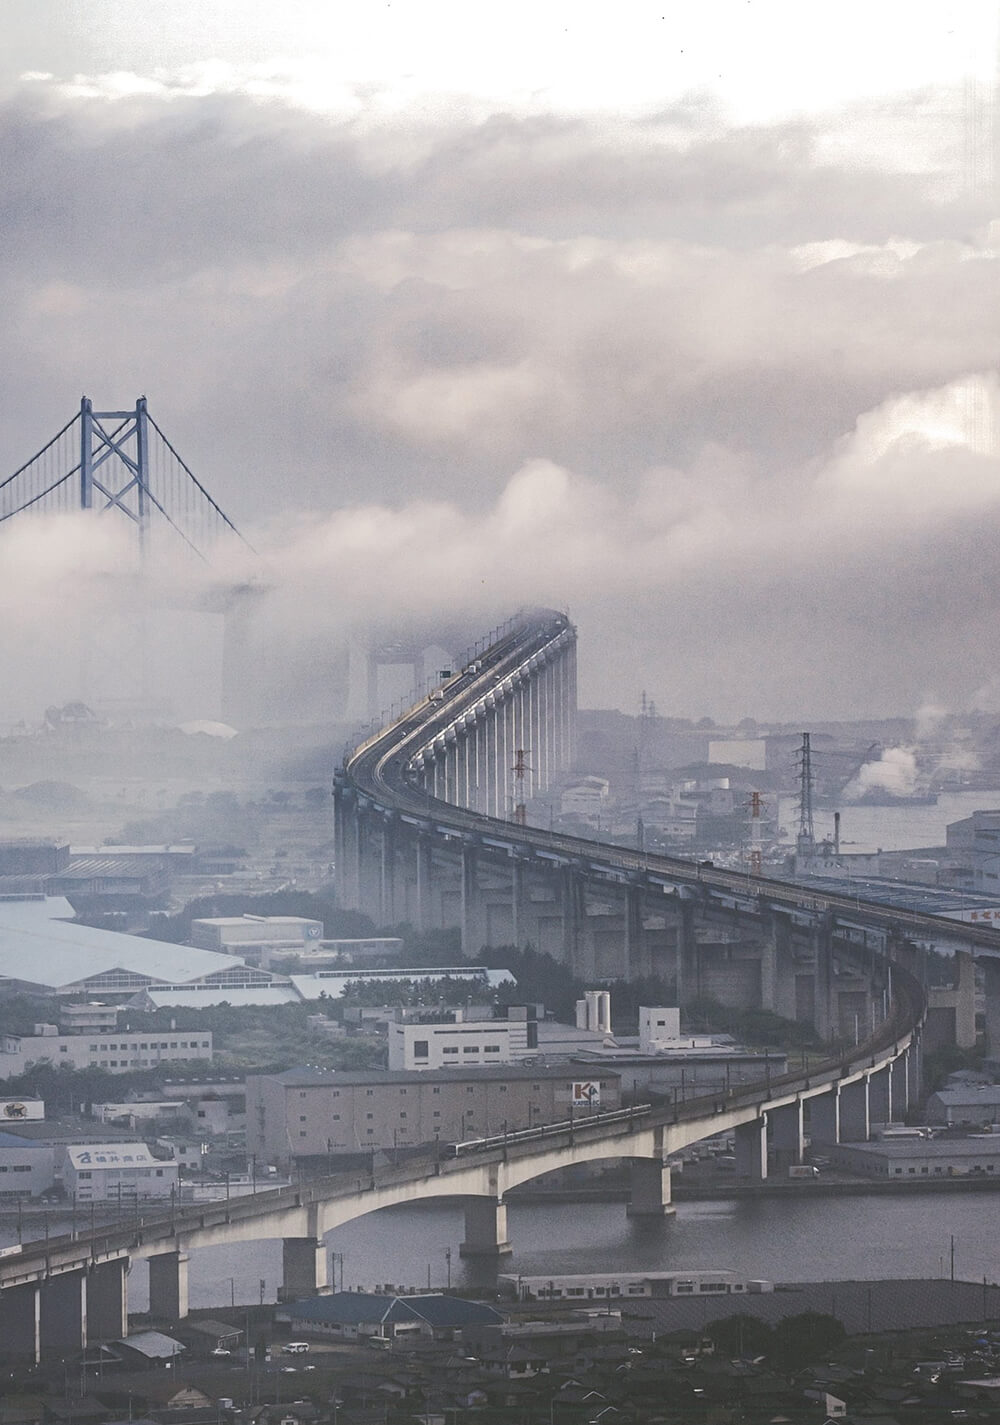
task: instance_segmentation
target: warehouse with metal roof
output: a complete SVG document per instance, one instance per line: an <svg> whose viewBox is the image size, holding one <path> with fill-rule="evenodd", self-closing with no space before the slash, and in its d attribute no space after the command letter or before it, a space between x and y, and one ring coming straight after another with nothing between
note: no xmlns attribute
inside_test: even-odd
<svg viewBox="0 0 1000 1425"><path fill-rule="evenodd" d="M64 897L26 896L0 896L0 992L111 997L133 995L148 986L185 986L203 983L236 989L271 983L269 973L246 965L239 957L158 941L74 923L72 906Z"/></svg>

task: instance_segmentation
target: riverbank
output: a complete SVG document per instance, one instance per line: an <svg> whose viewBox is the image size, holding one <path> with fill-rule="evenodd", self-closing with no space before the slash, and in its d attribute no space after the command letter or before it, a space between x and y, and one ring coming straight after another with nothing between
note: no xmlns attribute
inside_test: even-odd
<svg viewBox="0 0 1000 1425"><path fill-rule="evenodd" d="M1000 1191L1000 1180L982 1176L965 1178L948 1178L905 1181L870 1179L831 1180L817 1179L791 1180L771 1179L758 1183L690 1184L678 1178L673 1181L671 1196L674 1202L697 1201L727 1201L751 1198L776 1197L811 1199L826 1196L903 1196L907 1197L945 1193L994 1193ZM594 1188L550 1189L525 1186L513 1190L507 1195L511 1201L527 1204L626 1202L630 1192L624 1184Z"/></svg>

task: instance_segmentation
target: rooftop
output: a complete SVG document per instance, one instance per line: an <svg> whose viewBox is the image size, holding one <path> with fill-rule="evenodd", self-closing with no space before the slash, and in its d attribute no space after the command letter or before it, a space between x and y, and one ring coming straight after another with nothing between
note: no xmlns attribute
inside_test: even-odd
<svg viewBox="0 0 1000 1425"><path fill-rule="evenodd" d="M409 1085L450 1083L467 1081L500 1082L515 1080L531 1081L572 1078L572 1067L565 1065L542 1065L503 1064L478 1067L459 1066L455 1068L413 1071L380 1069L362 1070L341 1070L302 1066L271 1075L250 1076L270 1079L291 1088L387 1084L395 1083ZM602 1073L617 1080L617 1073L602 1068Z"/></svg>
<svg viewBox="0 0 1000 1425"><path fill-rule="evenodd" d="M55 991L115 971L123 971L167 984L192 981L220 971L230 971L243 963L240 958L73 923L74 909L65 897L0 897L0 980L13 980Z"/></svg>
<svg viewBox="0 0 1000 1425"><path fill-rule="evenodd" d="M392 1323L419 1320L433 1326L447 1327L498 1323L504 1320L503 1314L487 1304L441 1293L405 1297L385 1294L341 1292L329 1296L312 1298L288 1304L283 1310L294 1320L329 1324Z"/></svg>

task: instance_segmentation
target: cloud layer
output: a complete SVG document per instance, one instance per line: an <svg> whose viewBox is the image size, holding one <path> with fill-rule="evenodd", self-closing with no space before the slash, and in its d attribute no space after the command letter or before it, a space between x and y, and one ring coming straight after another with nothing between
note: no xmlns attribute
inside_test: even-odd
<svg viewBox="0 0 1000 1425"><path fill-rule="evenodd" d="M915 95L909 108L933 139L910 164L902 109L883 112L881 133L860 142L871 108L762 127L730 127L703 95L627 121L519 113L384 116L360 100L348 116L311 113L268 99L117 80L30 82L0 106L0 293L7 318L0 367L7 402L1 461L11 469L65 421L82 391L115 406L145 391L158 421L220 502L265 552L266 621L308 647L359 623L390 625L400 606L435 619L498 614L539 599L570 608L581 624L585 700L631 707L645 686L664 712L785 717L907 711L929 693L957 706L986 682L995 652L990 526L998 515L996 255L989 192L963 180L947 94ZM0 546L22 594L40 577L39 607L62 587L59 566L5 528Z"/></svg>

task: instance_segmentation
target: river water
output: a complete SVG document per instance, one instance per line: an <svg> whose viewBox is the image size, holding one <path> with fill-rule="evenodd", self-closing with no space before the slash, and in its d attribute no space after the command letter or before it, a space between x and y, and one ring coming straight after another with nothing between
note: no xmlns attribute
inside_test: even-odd
<svg viewBox="0 0 1000 1425"><path fill-rule="evenodd" d="M944 845L947 824L969 816L976 810L988 810L1000 807L1000 790L943 792L934 806L880 807L845 804L841 808L841 849L847 853L897 850ZM793 843L798 825L798 803L795 797L781 796L778 801L779 823L785 830L789 841ZM816 839L833 838L835 812L831 809L817 809L813 815Z"/></svg>
<svg viewBox="0 0 1000 1425"><path fill-rule="evenodd" d="M955 1240L955 1274L962 1279L1000 1281L1000 1239L997 1234L998 1204L994 1194L955 1191L931 1195L821 1196L796 1195L679 1203L674 1217L655 1222L628 1220L623 1202L512 1204L507 1213L512 1252L498 1270L529 1275L578 1271L720 1269L777 1281L865 1280L944 1276L950 1272L951 1237ZM496 1269L462 1260L457 1250L465 1232L461 1205L431 1203L383 1210L337 1229L326 1238L332 1257L331 1284L370 1289L387 1283L406 1288L488 1285L496 1279ZM196 1308L274 1301L281 1278L281 1242L269 1240L233 1248L207 1248L191 1253L189 1272L190 1302ZM148 1268L137 1261L129 1281L130 1310L141 1311L148 1305ZM0 1234L0 1245L15 1240L7 1230Z"/></svg>

